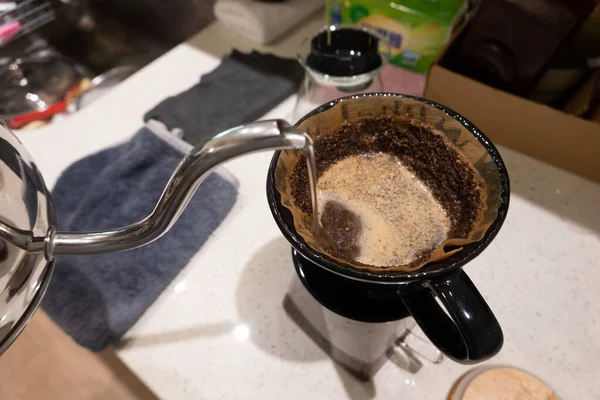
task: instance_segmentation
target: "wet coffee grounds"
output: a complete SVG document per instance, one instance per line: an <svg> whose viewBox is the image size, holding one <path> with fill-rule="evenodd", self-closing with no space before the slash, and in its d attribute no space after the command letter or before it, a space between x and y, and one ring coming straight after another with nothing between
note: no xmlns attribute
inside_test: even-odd
<svg viewBox="0 0 600 400"><path fill-rule="evenodd" d="M344 123L337 131L315 140L315 148L318 176L320 177L328 167L349 156L377 153L386 153L397 157L429 188L433 195L445 210L451 221L451 228L447 237L456 238L466 238L477 223L484 205L485 183L476 171L449 140L426 124L405 118L384 116L385 117L371 117ZM312 211L306 163L303 155L293 169L288 178L294 205L309 215Z"/></svg>

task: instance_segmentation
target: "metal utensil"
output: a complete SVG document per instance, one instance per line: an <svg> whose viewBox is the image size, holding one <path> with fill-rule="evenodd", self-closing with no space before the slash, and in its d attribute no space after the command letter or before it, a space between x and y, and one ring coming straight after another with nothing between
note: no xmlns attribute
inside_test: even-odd
<svg viewBox="0 0 600 400"><path fill-rule="evenodd" d="M92 79L87 87L73 103L74 108L77 110L85 107L93 102L112 89L130 76L140 68L140 66L132 65L123 65L121 66L115 67L99 75Z"/></svg>

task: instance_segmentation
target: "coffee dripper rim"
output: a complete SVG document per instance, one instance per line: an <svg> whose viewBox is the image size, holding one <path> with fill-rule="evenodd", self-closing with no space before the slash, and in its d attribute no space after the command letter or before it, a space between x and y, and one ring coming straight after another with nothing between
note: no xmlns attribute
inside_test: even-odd
<svg viewBox="0 0 600 400"><path fill-rule="evenodd" d="M497 215L494 221L489 227L481 240L464 245L462 250L446 259L429 263L417 270L409 272L398 271L374 272L355 268L348 264L336 261L324 254L319 253L310 247L296 230L291 216L291 225L285 222L281 211L290 213L280 201L280 194L275 185L275 172L281 151L275 151L270 164L267 179L267 196L270 209L277 224L283 235L298 252L310 261L329 271L350 279L371 283L390 284L401 284L424 280L455 271L481 254L494 239L505 221L509 206L510 196L510 184L507 169L495 145L472 123L454 110L435 102L420 97L402 94L385 92L355 94L339 98L326 103L316 108L297 121L294 126L297 127L305 121L336 106L345 101L373 97L405 98L419 102L435 108L457 121L476 138L490 156L498 170L500 182L500 201Z"/></svg>

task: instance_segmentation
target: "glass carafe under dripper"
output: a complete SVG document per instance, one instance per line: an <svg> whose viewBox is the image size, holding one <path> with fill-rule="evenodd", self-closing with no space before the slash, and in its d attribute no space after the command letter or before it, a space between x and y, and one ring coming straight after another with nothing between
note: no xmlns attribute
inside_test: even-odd
<svg viewBox="0 0 600 400"><path fill-rule="evenodd" d="M312 36L305 38L300 45L298 51L298 60L306 71L305 79L299 90L296 105L293 112L292 120L296 121L308 112L321 105L335 99L348 95L369 92L382 92L384 88L380 73L381 68L386 64L389 58L389 46L383 39L366 27L339 25L334 25L324 28Z"/></svg>

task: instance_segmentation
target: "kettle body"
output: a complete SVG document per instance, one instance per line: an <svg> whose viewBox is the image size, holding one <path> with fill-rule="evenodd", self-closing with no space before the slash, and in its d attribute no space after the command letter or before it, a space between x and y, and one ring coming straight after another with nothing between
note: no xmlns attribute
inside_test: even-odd
<svg viewBox="0 0 600 400"><path fill-rule="evenodd" d="M0 354L14 341L39 304L51 277L54 263L46 257L43 250L45 237L48 231L57 224L50 194L35 164L22 145L1 120L0 122L0 211L3 223L0 227ZM13 230L19 232L32 239L31 244L18 243L18 237L11 235ZM42 250L31 251L35 247ZM37 244L32 242L37 238Z"/></svg>

